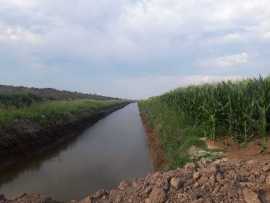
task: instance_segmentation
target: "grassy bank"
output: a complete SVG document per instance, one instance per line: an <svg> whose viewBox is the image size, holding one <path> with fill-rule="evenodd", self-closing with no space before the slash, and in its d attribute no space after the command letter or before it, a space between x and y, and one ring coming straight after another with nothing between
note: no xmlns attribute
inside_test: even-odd
<svg viewBox="0 0 270 203"><path fill-rule="evenodd" d="M60 122L64 120L68 120L70 117L75 116L80 113L86 111L90 113L108 107L121 103L123 101L115 100L107 101L103 101L84 99L79 100L63 101L53 101L37 102L26 106L22 104L19 108L14 105L11 105L0 108L0 127L6 127L10 125L17 119L26 119L37 123L43 126L56 122Z"/></svg>
<svg viewBox="0 0 270 203"><path fill-rule="evenodd" d="M200 138L205 137L212 139L217 139L227 137L227 136L238 142L247 142L255 136L260 136L265 140L270 127L270 78L264 78L252 79L235 82L224 82L216 84L207 84L199 86L192 86L185 88L180 88L166 94L143 101L139 104L141 112L146 116L149 126L153 128L159 137L168 161L170 169L182 165L188 161L189 157L187 152L191 145L199 145L203 148L203 144Z"/></svg>
<svg viewBox="0 0 270 203"><path fill-rule="evenodd" d="M21 162L43 153L54 150L61 146L63 143L67 143L71 141L85 129L107 115L123 107L128 104L128 101L118 100L103 100L77 99L78 100L54 101L33 101L32 104L27 105L20 103L19 107L16 105L2 105L0 108L0 161L1 163L0 170L6 170Z"/></svg>

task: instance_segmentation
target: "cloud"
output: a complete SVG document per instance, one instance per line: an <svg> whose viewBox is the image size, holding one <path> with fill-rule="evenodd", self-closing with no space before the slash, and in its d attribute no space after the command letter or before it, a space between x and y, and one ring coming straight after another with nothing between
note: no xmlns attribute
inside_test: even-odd
<svg viewBox="0 0 270 203"><path fill-rule="evenodd" d="M246 33L238 33L234 32L232 33L227 33L220 36L211 37L211 38L207 40L207 43L216 45L229 44L233 44L246 43L246 42L249 37Z"/></svg>
<svg viewBox="0 0 270 203"><path fill-rule="evenodd" d="M11 7L13 6L24 9L33 7L35 5L35 1L33 0L1 0L1 4L4 5Z"/></svg>
<svg viewBox="0 0 270 203"><path fill-rule="evenodd" d="M269 40L270 38L270 31L268 32L263 33L263 38Z"/></svg>
<svg viewBox="0 0 270 203"><path fill-rule="evenodd" d="M261 35L262 40L269 41L270 39L270 31L264 31L260 33L260 37Z"/></svg>
<svg viewBox="0 0 270 203"><path fill-rule="evenodd" d="M201 67L208 68L229 68L231 67L236 68L245 64L249 63L249 55L245 52L241 52L243 53L231 55L219 57L212 59L210 59L206 61L204 61L199 64Z"/></svg>
<svg viewBox="0 0 270 203"><path fill-rule="evenodd" d="M0 26L0 43L2 42L7 43L8 41L13 42L25 42L33 44L36 44L41 43L41 38L39 35L32 32L28 30L22 29L24 28L18 27Z"/></svg>
<svg viewBox="0 0 270 203"><path fill-rule="evenodd" d="M64 0L0 0L1 4L0 9L0 53L6 56L0 59L0 67L1 71L0 80L18 85L23 84L47 85L55 87L70 88L69 84L73 86L76 91L84 90L107 93L114 92L121 97L121 91L114 91L113 86L122 90L122 95L127 95L126 89L118 85L117 81L124 81L127 85L129 79L135 78L144 82L143 78L147 78L153 75L157 81L153 87L141 87L141 92L136 93L137 96L156 94L161 87L173 88L177 85L185 84L186 79L172 79L172 75L179 77L207 76L224 77L231 75L250 76L269 73L269 57L270 28L269 24L270 12L270 5L268 0L255 1L251 0L199 0L121 0L109 1L105 0L93 1L80 0L68 2ZM12 75L11 69L19 74L19 80L10 79ZM106 78L108 85L99 85L97 79ZM138 88L132 84L128 92L137 92ZM166 80L164 75L170 75L170 79ZM56 74L62 76L57 78Z"/></svg>

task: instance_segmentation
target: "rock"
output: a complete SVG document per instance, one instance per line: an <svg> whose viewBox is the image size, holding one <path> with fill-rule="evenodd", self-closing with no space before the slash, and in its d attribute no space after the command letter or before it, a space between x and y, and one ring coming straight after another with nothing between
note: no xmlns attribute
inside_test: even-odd
<svg viewBox="0 0 270 203"><path fill-rule="evenodd" d="M195 169L195 164L193 163L187 163L184 167L185 170L191 171Z"/></svg>
<svg viewBox="0 0 270 203"><path fill-rule="evenodd" d="M210 160L214 160L218 158L221 158L223 156L223 152L207 151L203 149L199 148L195 146L191 146L188 151L188 153L191 159L194 160L199 160L203 158L206 158Z"/></svg>
<svg viewBox="0 0 270 203"><path fill-rule="evenodd" d="M151 193L152 189L149 185L147 188L146 186L146 189L144 191L145 194L149 195Z"/></svg>
<svg viewBox="0 0 270 203"><path fill-rule="evenodd" d="M264 175L260 175L258 179L258 182L262 184L263 183L266 181L266 177ZM270 180L269 178L269 182L270 184Z"/></svg>
<svg viewBox="0 0 270 203"><path fill-rule="evenodd" d="M155 172L152 177L155 178L157 178L161 176L162 175L161 172L157 171L159 172Z"/></svg>
<svg viewBox="0 0 270 203"><path fill-rule="evenodd" d="M132 187L137 187L138 186L138 182L134 181L132 183Z"/></svg>
<svg viewBox="0 0 270 203"><path fill-rule="evenodd" d="M222 163L222 159L216 159L213 163L213 164L217 164L217 165Z"/></svg>
<svg viewBox="0 0 270 203"><path fill-rule="evenodd" d="M89 196L85 198L78 203L93 203L92 198Z"/></svg>
<svg viewBox="0 0 270 203"><path fill-rule="evenodd" d="M206 184L207 183L209 179L205 176L204 176L200 177L200 179L198 181L199 184L202 185Z"/></svg>
<svg viewBox="0 0 270 203"><path fill-rule="evenodd" d="M247 160L247 165L253 165L257 162L254 160L249 160L248 162Z"/></svg>
<svg viewBox="0 0 270 203"><path fill-rule="evenodd" d="M97 192L96 192L93 197L96 198L100 198L108 194L107 193L105 190L101 190Z"/></svg>
<svg viewBox="0 0 270 203"><path fill-rule="evenodd" d="M210 166L209 172L213 174L216 174L217 172L217 166L212 166L211 168Z"/></svg>
<svg viewBox="0 0 270 203"><path fill-rule="evenodd" d="M200 177L201 176L200 172L196 172L193 174L193 178L196 182Z"/></svg>
<svg viewBox="0 0 270 203"><path fill-rule="evenodd" d="M199 148L195 146L191 146L188 151L188 153L191 158L191 159L196 160L201 158L207 156L208 152Z"/></svg>
<svg viewBox="0 0 270 203"><path fill-rule="evenodd" d="M117 195L114 201L116 203L120 203L122 200L122 196L121 195Z"/></svg>
<svg viewBox="0 0 270 203"><path fill-rule="evenodd" d="M166 193L160 188L154 188L151 193L149 197L149 203L164 203L166 199Z"/></svg>
<svg viewBox="0 0 270 203"><path fill-rule="evenodd" d="M265 180L267 185L270 186L270 175L268 175Z"/></svg>
<svg viewBox="0 0 270 203"><path fill-rule="evenodd" d="M270 171L270 164L266 164L268 165L263 166L263 171L266 172Z"/></svg>
<svg viewBox="0 0 270 203"><path fill-rule="evenodd" d="M263 191L261 195L260 194L260 199L261 199L263 203L269 203L270 201L270 191Z"/></svg>
<svg viewBox="0 0 270 203"><path fill-rule="evenodd" d="M195 200L191 203L204 203L204 201L201 197L200 199Z"/></svg>
<svg viewBox="0 0 270 203"><path fill-rule="evenodd" d="M174 188L178 190L183 184L183 183L180 178L173 177L170 181L170 185Z"/></svg>
<svg viewBox="0 0 270 203"><path fill-rule="evenodd" d="M246 188L245 187L243 191L244 199L246 202L247 203L261 203L261 202L258 197L257 193L254 192Z"/></svg>
<svg viewBox="0 0 270 203"><path fill-rule="evenodd" d="M199 167L200 168L204 168L208 166L211 162L211 160L207 158L201 158L200 161L197 162L197 163Z"/></svg>
<svg viewBox="0 0 270 203"><path fill-rule="evenodd" d="M128 181L122 181L119 186L118 188L121 190L124 190L126 188L130 185Z"/></svg>
<svg viewBox="0 0 270 203"><path fill-rule="evenodd" d="M151 203L151 200L149 198L145 200L145 203Z"/></svg>
<svg viewBox="0 0 270 203"><path fill-rule="evenodd" d="M167 180L163 185L163 187L162 185L163 190L167 192L169 190L170 186Z"/></svg>

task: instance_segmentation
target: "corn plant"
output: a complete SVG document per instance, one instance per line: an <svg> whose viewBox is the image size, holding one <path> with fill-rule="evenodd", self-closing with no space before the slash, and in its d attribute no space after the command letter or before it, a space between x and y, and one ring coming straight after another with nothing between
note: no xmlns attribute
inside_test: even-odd
<svg viewBox="0 0 270 203"><path fill-rule="evenodd" d="M192 127L199 127L204 129L204 135L210 138L214 139L220 136L229 136L244 143L256 135L260 135L265 138L270 128L270 77L266 78L259 77L258 79L251 79L235 82L228 81L216 84L207 84L199 86L192 86L185 88L180 88L158 97L150 99L153 101L157 100L161 101L163 105L168 107L182 117L186 125Z"/></svg>

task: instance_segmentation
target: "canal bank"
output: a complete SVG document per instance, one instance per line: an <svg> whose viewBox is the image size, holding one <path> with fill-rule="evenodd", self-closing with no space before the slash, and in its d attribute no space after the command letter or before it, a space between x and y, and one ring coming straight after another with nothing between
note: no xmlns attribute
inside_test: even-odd
<svg viewBox="0 0 270 203"><path fill-rule="evenodd" d="M110 189L118 185L124 179L131 179L143 177L153 170L152 163L149 156L148 146L144 129L139 114L137 104L131 104L115 112L100 120L91 127L86 130L71 143L67 144L64 148L43 158L42 160L35 160L0 175L0 192L10 198L20 195L22 193L37 193L44 194L59 200L79 199L94 191L101 189Z"/></svg>
<svg viewBox="0 0 270 203"><path fill-rule="evenodd" d="M41 125L34 121L27 119L17 119L8 127L0 128L0 163L1 161L0 171L8 170L15 165L33 158L61 146L63 143L67 142L77 136L86 128L98 121L98 120L115 111L122 108L128 104L128 102L123 102L119 103L113 104L94 111L91 109L88 111L82 111L73 116L67 116L65 120L61 119L56 122L52 122L45 127Z"/></svg>

